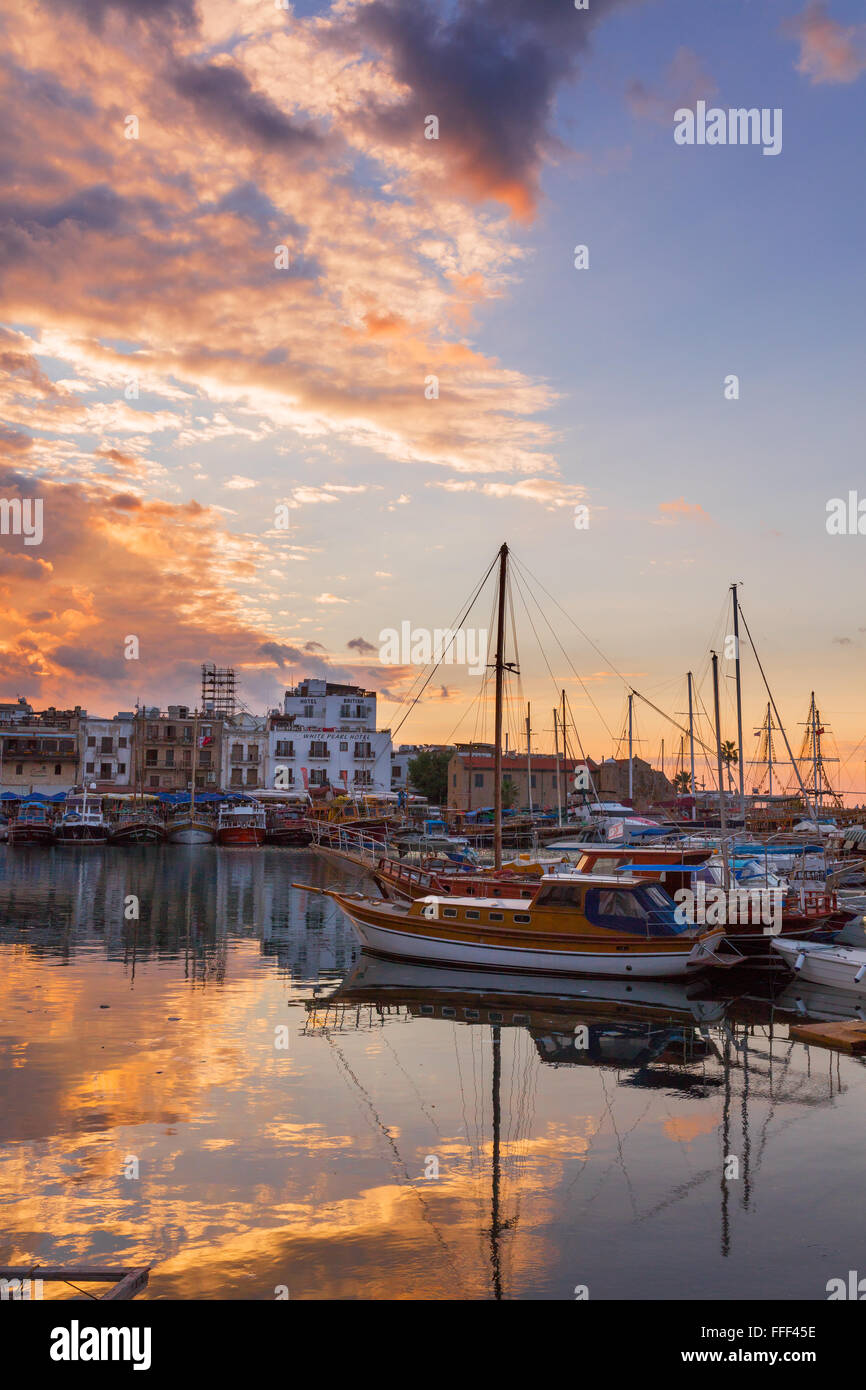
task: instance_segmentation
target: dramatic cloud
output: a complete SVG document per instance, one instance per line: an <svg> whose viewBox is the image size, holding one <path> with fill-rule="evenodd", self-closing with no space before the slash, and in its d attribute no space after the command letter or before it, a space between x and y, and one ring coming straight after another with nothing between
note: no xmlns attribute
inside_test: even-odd
<svg viewBox="0 0 866 1390"><path fill-rule="evenodd" d="M811 0L802 13L784 23L782 32L800 42L800 55L796 69L810 78L813 84L826 83L846 84L855 81L866 69L866 24L845 27L830 16L825 0Z"/></svg>

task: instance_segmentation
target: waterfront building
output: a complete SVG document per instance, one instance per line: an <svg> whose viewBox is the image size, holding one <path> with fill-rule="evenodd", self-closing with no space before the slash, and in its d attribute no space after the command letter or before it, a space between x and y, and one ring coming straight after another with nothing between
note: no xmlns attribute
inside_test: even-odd
<svg viewBox="0 0 866 1390"><path fill-rule="evenodd" d="M82 780L90 789L95 784L96 792L127 791L133 790L134 776L134 744L135 712L120 712L111 719L82 714L79 726L79 760Z"/></svg>
<svg viewBox="0 0 866 1390"><path fill-rule="evenodd" d="M268 765L270 786L322 795L346 793L354 795L387 793L391 788L391 732L376 730L377 693L357 687L308 678L285 692L283 711L272 711L268 721Z"/></svg>
<svg viewBox="0 0 866 1390"><path fill-rule="evenodd" d="M79 782L79 725L87 713L77 706L70 710L58 710L53 707L35 713L27 702L19 699L15 704L5 702L0 719L0 789L20 795L35 792L51 795L72 789Z"/></svg>
<svg viewBox="0 0 866 1390"><path fill-rule="evenodd" d="M184 705L169 705L165 713L157 707L145 707L138 710L136 720L135 783L144 792L190 791L194 761L196 769L195 784L200 790L219 791L222 757L223 719L211 716L196 718L193 710ZM198 740L197 749L194 742L196 735Z"/></svg>
<svg viewBox="0 0 866 1390"><path fill-rule="evenodd" d="M252 792L268 787L268 753L269 745L268 720L266 716L258 716L245 712L234 714L224 719L222 731L221 788L223 792L240 791Z"/></svg>
<svg viewBox="0 0 866 1390"><path fill-rule="evenodd" d="M506 806L527 810L531 800L534 810L555 809L560 799L563 809L574 796L575 773L580 769L586 769L595 778L598 766L590 759L560 758L558 767L556 756L548 754L531 754L529 773L526 754L502 753L503 798ZM448 808L465 812L493 806L495 793L494 766L494 751L492 745L457 748L448 763Z"/></svg>

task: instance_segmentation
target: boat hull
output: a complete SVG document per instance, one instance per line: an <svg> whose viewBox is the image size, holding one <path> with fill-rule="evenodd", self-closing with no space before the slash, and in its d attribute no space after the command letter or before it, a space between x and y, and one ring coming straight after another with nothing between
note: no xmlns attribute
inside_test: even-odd
<svg viewBox="0 0 866 1390"><path fill-rule="evenodd" d="M109 833L108 840L111 845L119 845L145 843L160 843L164 838L164 830L160 825L148 822L133 822L133 823L113 828Z"/></svg>
<svg viewBox="0 0 866 1390"><path fill-rule="evenodd" d="M58 826L55 830L54 840L56 845L87 846L105 846L108 842L108 832L106 827L99 827L87 824L66 827Z"/></svg>
<svg viewBox="0 0 866 1390"><path fill-rule="evenodd" d="M54 842L54 831L50 825L39 826L31 825L18 826L13 823L8 827L8 840L10 844L15 846L32 845L50 847Z"/></svg>
<svg viewBox="0 0 866 1390"><path fill-rule="evenodd" d="M166 833L166 837L169 843L178 844L208 844L214 842L214 828L202 823L190 821L169 827Z"/></svg>
<svg viewBox="0 0 866 1390"><path fill-rule="evenodd" d="M265 830L260 827L251 826L235 827L231 826L220 828L217 833L217 841L220 846L227 846L258 847L264 843L265 835Z"/></svg>
<svg viewBox="0 0 866 1390"><path fill-rule="evenodd" d="M797 975L798 979L844 991L858 997L866 996L866 952L863 948L820 944L803 940L781 941L777 939L773 943L773 947Z"/></svg>
<svg viewBox="0 0 866 1390"><path fill-rule="evenodd" d="M724 930L704 933L700 940L675 938L637 939L628 942L592 937L581 939L546 938L551 944L546 948L540 943L545 933L501 932L492 941L466 929L451 934L440 919L424 919L423 928L417 920L407 926L397 912L389 913L387 905L380 909L337 893L330 893L352 921L365 950L388 958L508 973L518 972L551 976L587 976L670 979L683 977L721 963L713 954L724 939Z"/></svg>

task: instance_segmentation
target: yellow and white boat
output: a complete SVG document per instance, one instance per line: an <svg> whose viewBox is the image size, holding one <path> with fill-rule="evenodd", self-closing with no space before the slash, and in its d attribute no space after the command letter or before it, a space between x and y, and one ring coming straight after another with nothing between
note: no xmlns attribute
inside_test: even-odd
<svg viewBox="0 0 866 1390"><path fill-rule="evenodd" d="M712 967L730 966L741 958L726 940L723 928L703 929L678 922L674 902L658 882L628 876L577 875L545 875L534 900L429 895L407 903L329 889L312 889L333 898L351 919L366 950L387 957L504 972L518 971L555 976L585 975L673 979Z"/></svg>

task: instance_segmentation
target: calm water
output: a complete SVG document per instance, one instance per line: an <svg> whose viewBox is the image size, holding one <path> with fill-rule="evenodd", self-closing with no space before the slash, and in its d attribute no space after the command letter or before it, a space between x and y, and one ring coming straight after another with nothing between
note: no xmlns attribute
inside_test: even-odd
<svg viewBox="0 0 866 1390"><path fill-rule="evenodd" d="M330 900L301 893L290 884L353 881L304 851L180 847L49 851L0 846L0 1264L153 1264L147 1298L270 1298L284 1285L292 1298L569 1298L584 1284L591 1298L824 1298L826 1280L866 1266L861 1185L866 1069L859 1061L789 1043L787 1023L798 1007L793 988L767 1004L768 987L753 976L726 1003L711 1000L707 987L578 985L571 998L480 990L482 982L359 958L351 925ZM798 1005L821 1017L833 1004L814 995ZM129 895L139 898L139 920L124 918ZM740 1175L724 1180L725 1156L736 1159Z"/></svg>

